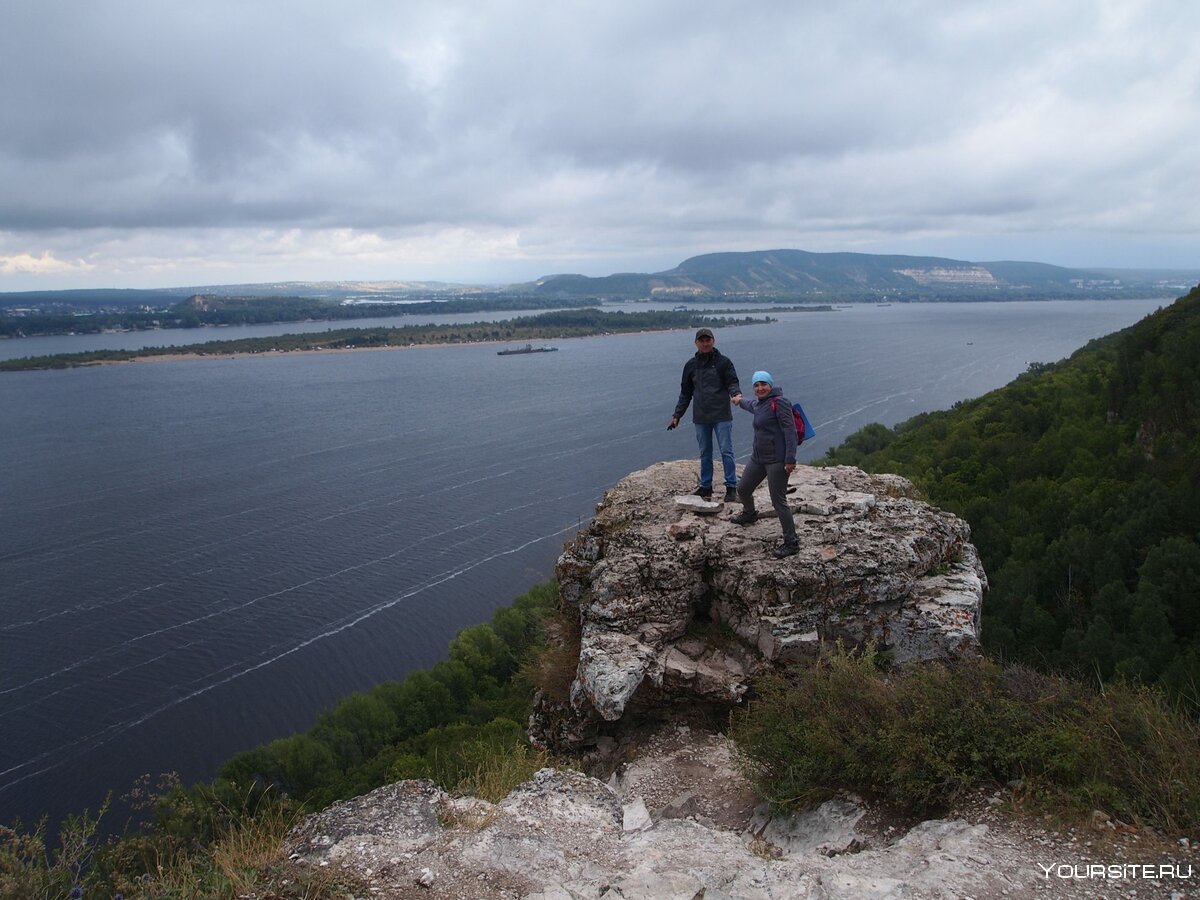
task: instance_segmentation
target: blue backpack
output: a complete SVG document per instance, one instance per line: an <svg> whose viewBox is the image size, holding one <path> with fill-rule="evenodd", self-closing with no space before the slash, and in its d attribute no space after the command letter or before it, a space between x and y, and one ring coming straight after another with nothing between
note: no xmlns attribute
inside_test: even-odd
<svg viewBox="0 0 1200 900"><path fill-rule="evenodd" d="M816 432L804 411L799 403L794 403L792 406L792 412L797 434L797 448L806 440L815 436ZM777 398L772 398L772 411L774 412L777 408Z"/></svg>

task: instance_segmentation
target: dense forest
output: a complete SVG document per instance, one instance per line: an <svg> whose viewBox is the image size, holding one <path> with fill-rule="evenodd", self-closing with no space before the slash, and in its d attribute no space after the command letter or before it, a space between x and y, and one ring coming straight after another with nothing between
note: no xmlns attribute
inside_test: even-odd
<svg viewBox="0 0 1200 900"><path fill-rule="evenodd" d="M1199 288L1133 326L1089 344L1064 362L1033 365L1010 385L947 411L924 414L890 429L871 424L828 453L828 462L858 465L875 472L894 471L911 477L933 502L966 518L992 584L983 614L983 643L994 656L1106 680L1119 677L1159 684L1193 704L1200 704L1200 292Z"/></svg>
<svg viewBox="0 0 1200 900"><path fill-rule="evenodd" d="M431 344L524 341L577 337L599 334L691 328L704 325L725 327L770 322L769 318L718 318L693 312L605 312L588 308L577 310L559 310L502 321L447 325L412 325L393 328L360 328L208 342L176 346L151 347L134 350L102 350L24 358L0 361L0 372L68 368L154 357L183 355L202 356L256 353L403 347Z"/></svg>

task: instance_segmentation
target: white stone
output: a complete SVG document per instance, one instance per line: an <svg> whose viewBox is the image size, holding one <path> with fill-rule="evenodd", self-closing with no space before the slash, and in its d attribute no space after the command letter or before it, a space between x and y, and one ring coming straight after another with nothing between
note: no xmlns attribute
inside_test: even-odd
<svg viewBox="0 0 1200 900"><path fill-rule="evenodd" d="M865 813L860 801L852 798L835 798L803 813L772 815L769 806L765 804L757 809L750 826L750 833L788 853L811 853L820 849L842 852L856 842L861 843L865 837L855 829Z"/></svg>
<svg viewBox="0 0 1200 900"><path fill-rule="evenodd" d="M642 831L652 827L654 823L643 799L639 797L623 806L623 832Z"/></svg>
<svg viewBox="0 0 1200 900"><path fill-rule="evenodd" d="M724 507L723 501L711 501L695 495L677 496L674 501L676 506L701 515L712 515L721 511Z"/></svg>

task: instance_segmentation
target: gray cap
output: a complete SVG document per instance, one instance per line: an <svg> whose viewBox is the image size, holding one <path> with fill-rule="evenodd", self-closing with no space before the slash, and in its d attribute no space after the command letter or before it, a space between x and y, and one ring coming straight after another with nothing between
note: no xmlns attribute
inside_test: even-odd
<svg viewBox="0 0 1200 900"><path fill-rule="evenodd" d="M712 330L706 327L702 327L696 332L695 339L699 340L704 337L714 338Z"/></svg>

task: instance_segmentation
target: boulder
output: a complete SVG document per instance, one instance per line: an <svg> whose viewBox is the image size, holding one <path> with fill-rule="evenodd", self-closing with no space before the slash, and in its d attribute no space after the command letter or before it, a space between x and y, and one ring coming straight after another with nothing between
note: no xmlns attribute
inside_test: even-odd
<svg viewBox="0 0 1200 900"><path fill-rule="evenodd" d="M763 484L754 496L760 518L744 527L730 521L739 509L699 510L686 498L694 483L694 460L662 463L629 475L606 494L591 525L569 545L556 566L562 606L581 624L580 658L568 704L540 700L531 722L531 734L540 745L575 751L593 742L630 710L676 705L738 704L756 673L815 656L821 646L840 640L851 647L871 642L898 663L969 656L978 654L980 610L988 583L964 520L919 500L910 482L896 475L873 476L855 468L798 466L791 476L788 499L796 519L801 551L780 561L771 554L782 534Z"/></svg>

